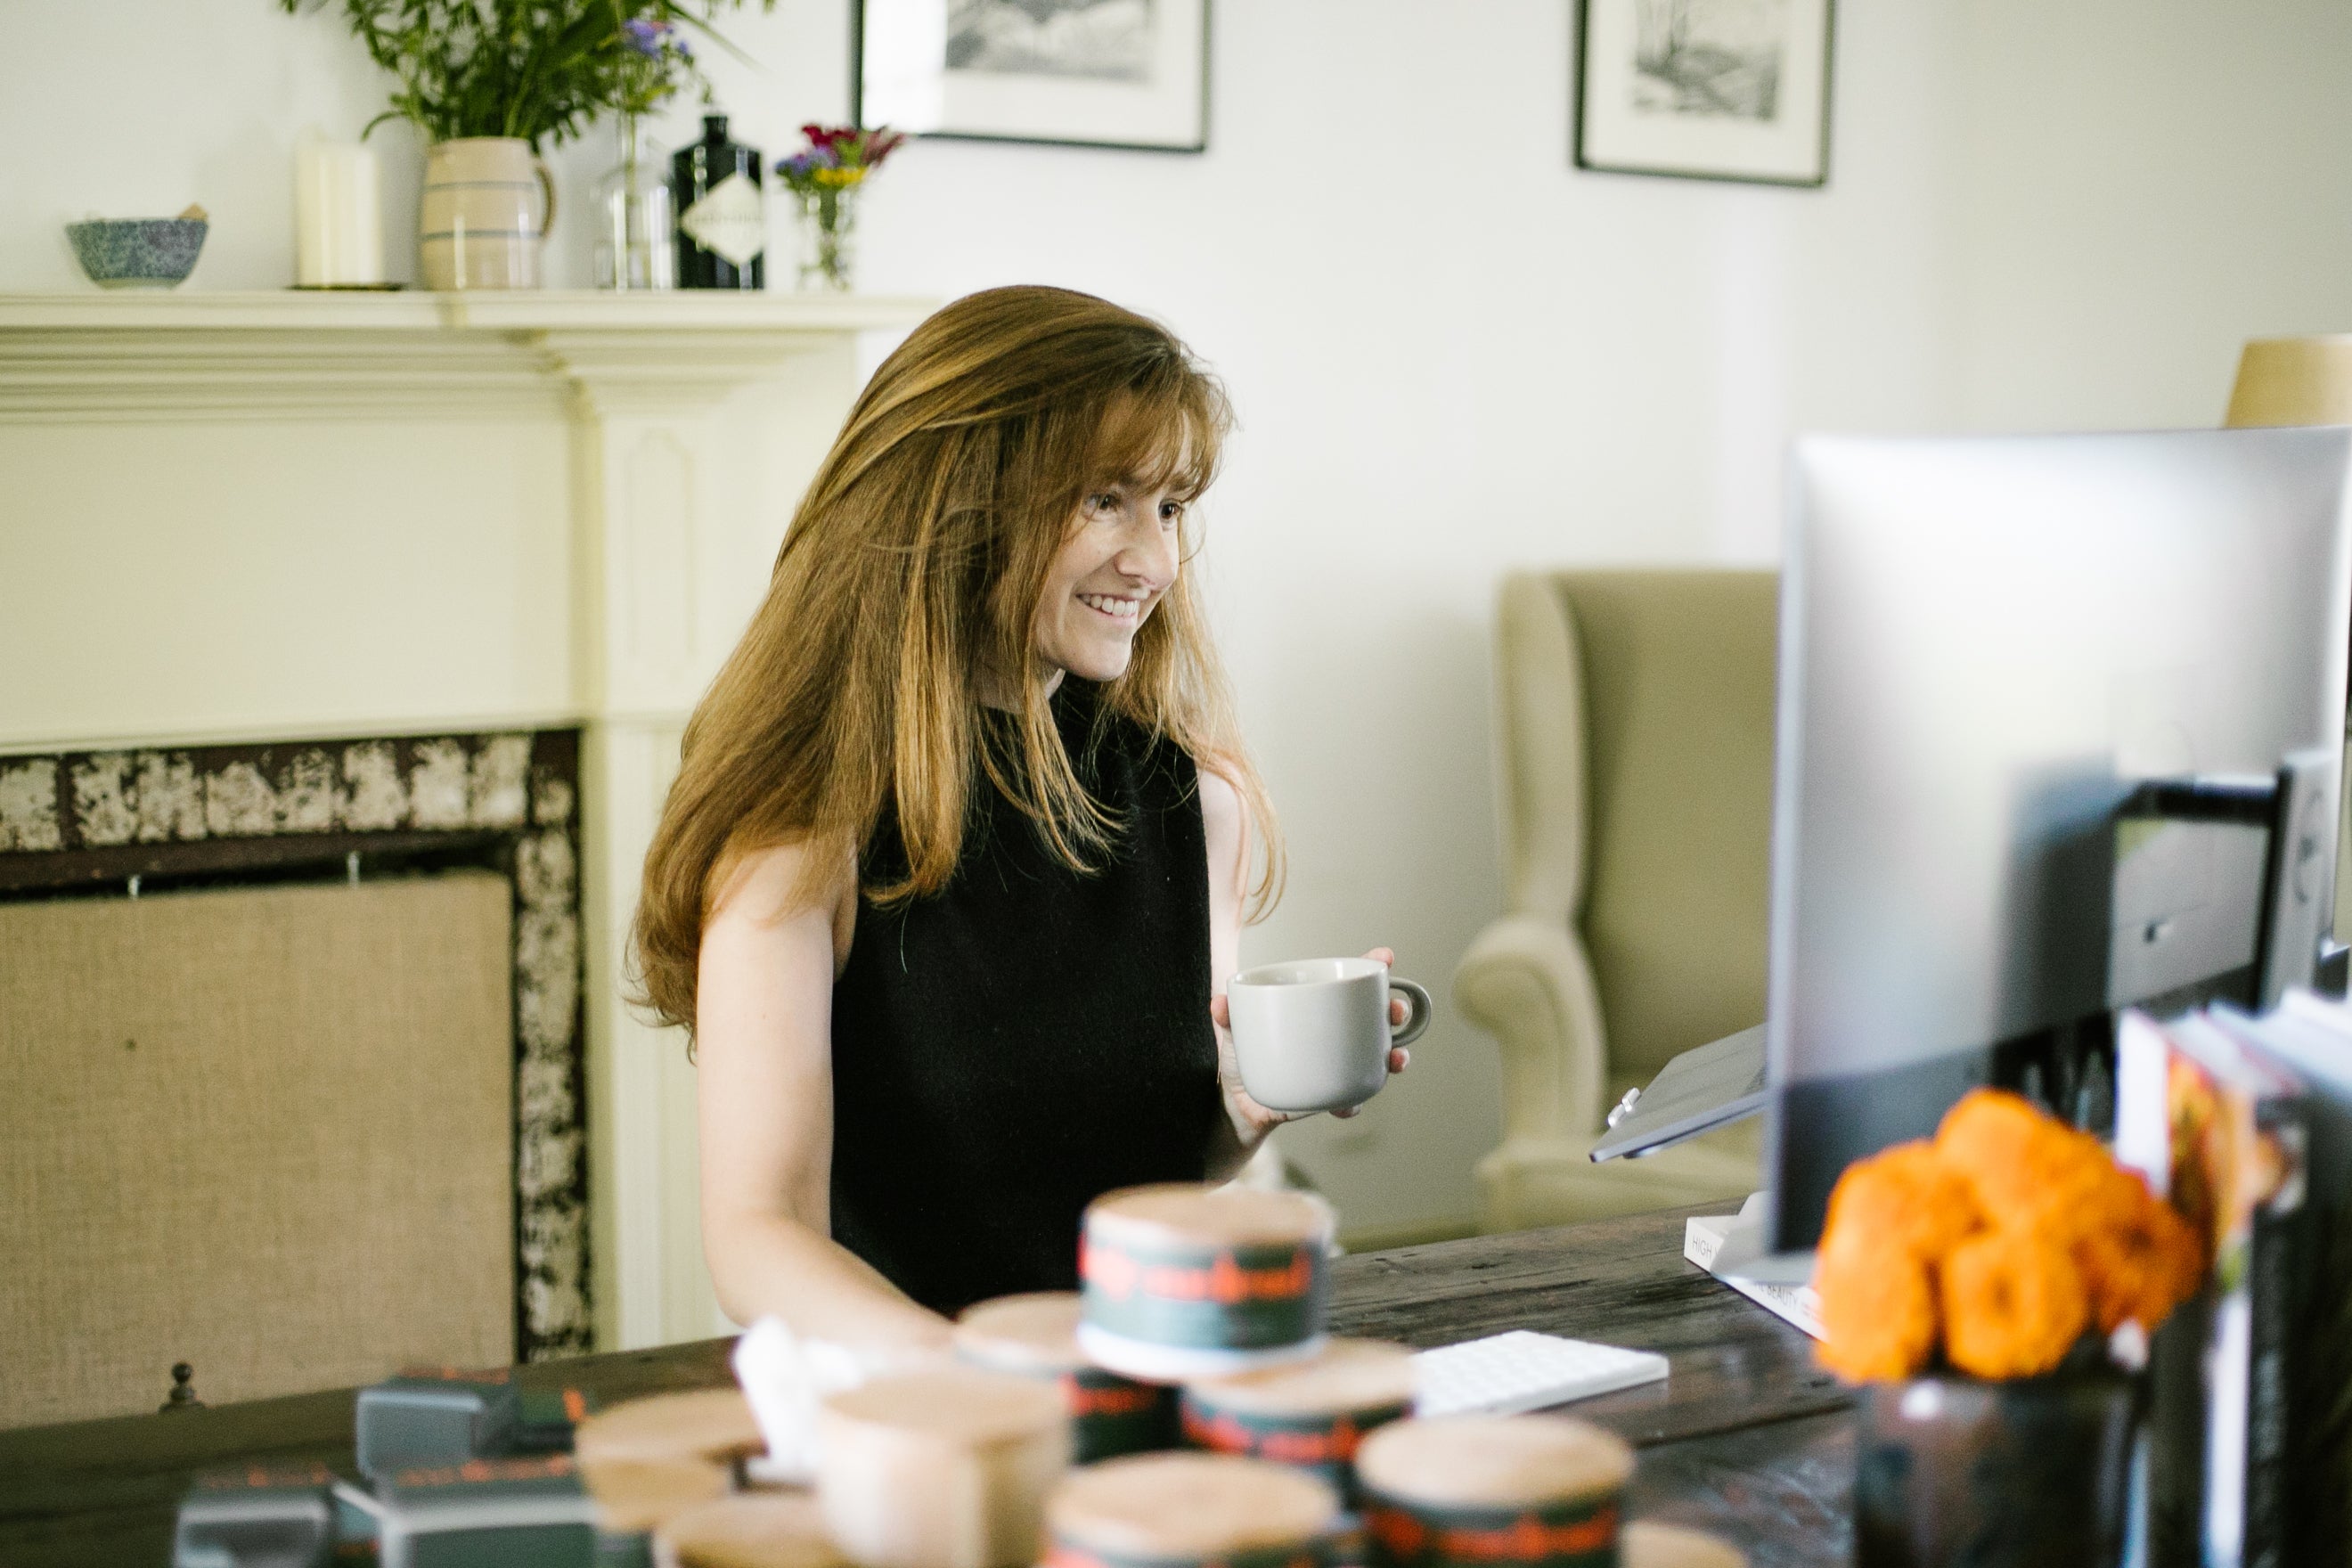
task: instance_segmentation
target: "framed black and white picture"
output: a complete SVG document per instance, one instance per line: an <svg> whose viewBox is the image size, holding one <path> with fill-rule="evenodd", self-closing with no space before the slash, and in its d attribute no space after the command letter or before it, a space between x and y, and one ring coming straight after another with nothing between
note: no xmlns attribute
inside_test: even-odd
<svg viewBox="0 0 2352 1568"><path fill-rule="evenodd" d="M1818 186L1826 177L1833 0L1580 0L1575 154L1577 166L1591 170Z"/></svg>
<svg viewBox="0 0 2352 1568"><path fill-rule="evenodd" d="M1183 152L1206 148L1209 0L853 0L853 108L856 122L934 136Z"/></svg>

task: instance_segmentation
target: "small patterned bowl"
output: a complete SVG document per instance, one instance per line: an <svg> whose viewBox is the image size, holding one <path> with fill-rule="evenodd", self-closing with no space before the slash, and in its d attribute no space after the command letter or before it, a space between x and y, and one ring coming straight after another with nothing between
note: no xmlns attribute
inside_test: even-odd
<svg viewBox="0 0 2352 1568"><path fill-rule="evenodd" d="M90 279L104 289L170 289L185 279L195 264L208 231L208 222L200 218L92 220L67 225L67 233L81 268Z"/></svg>

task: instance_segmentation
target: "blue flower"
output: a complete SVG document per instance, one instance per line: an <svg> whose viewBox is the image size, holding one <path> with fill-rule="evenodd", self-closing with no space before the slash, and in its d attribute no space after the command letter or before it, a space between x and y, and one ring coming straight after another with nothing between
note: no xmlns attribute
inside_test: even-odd
<svg viewBox="0 0 2352 1568"><path fill-rule="evenodd" d="M672 37L673 25L667 22L631 17L624 23L625 40L630 47L647 58L659 58L667 48L676 48L681 55L685 52L683 40Z"/></svg>

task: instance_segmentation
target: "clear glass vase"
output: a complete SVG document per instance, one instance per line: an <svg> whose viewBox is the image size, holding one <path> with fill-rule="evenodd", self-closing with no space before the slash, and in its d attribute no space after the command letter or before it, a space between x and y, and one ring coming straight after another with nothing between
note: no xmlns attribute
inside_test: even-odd
<svg viewBox="0 0 2352 1568"><path fill-rule="evenodd" d="M621 290L668 289L676 287L675 211L662 149L641 132L635 117L628 116L621 123L621 163L599 180L594 188L596 231L594 270L596 288Z"/></svg>
<svg viewBox="0 0 2352 1568"><path fill-rule="evenodd" d="M799 289L848 291L853 284L857 185L796 191L797 216L796 286Z"/></svg>

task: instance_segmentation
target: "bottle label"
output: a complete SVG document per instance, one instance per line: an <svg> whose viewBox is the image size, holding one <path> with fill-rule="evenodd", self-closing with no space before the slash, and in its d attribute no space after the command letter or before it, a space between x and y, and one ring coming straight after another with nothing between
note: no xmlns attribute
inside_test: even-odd
<svg viewBox="0 0 2352 1568"><path fill-rule="evenodd" d="M740 268L763 253L767 238L762 195L751 179L740 173L727 176L681 214L678 226L695 243Z"/></svg>

